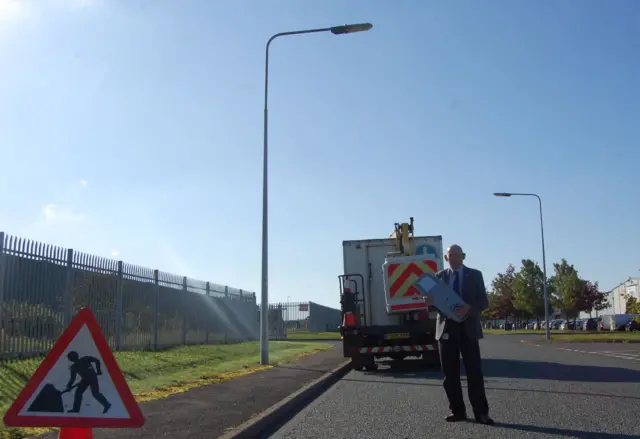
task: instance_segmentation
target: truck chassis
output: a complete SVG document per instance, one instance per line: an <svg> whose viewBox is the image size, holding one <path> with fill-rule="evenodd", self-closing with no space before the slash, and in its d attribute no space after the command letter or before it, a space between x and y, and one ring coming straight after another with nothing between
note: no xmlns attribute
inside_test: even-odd
<svg viewBox="0 0 640 439"><path fill-rule="evenodd" d="M357 303L364 303L364 295L357 290L357 281L355 292L345 288L346 279L363 278L358 274L348 274L339 276L341 291L341 305L343 316L343 323L340 328L343 344L343 354L345 358L351 358L353 368L357 370L364 370L373 371L378 369L375 358L388 358L399 361L409 357L419 358L426 368L440 367L438 347L435 337L435 321L427 319L413 320L411 313L404 316L405 320L402 325L369 326L356 323L349 324L344 315L348 313L355 313L358 308ZM363 281L360 285L364 285Z"/></svg>
<svg viewBox="0 0 640 439"><path fill-rule="evenodd" d="M438 346L433 335L417 329L408 333L405 326L395 325L391 326L367 327L359 331L347 329L343 331L343 353L345 358L351 358L353 368L357 370L377 370L378 366L375 361L376 358L388 358L399 361L412 357L420 359L425 367L432 368L440 366ZM396 334L400 334L404 337L408 335L407 338L396 339L387 337Z"/></svg>

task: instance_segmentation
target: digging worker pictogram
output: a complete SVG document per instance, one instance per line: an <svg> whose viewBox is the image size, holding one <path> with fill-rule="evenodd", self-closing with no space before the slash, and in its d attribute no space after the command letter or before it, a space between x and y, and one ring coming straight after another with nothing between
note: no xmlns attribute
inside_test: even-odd
<svg viewBox="0 0 640 439"><path fill-rule="evenodd" d="M79 413L84 394L89 387L92 395L103 407L103 414L108 411L111 405L100 391L98 380L98 376L102 375L101 364L99 360L93 357L89 356L80 357L76 351L70 351L67 356L68 360L73 363L70 368L71 377L67 385L67 391L72 388L77 376L80 375L80 381L77 385L75 390L73 408L67 412L72 413ZM95 371L91 363L95 364Z"/></svg>

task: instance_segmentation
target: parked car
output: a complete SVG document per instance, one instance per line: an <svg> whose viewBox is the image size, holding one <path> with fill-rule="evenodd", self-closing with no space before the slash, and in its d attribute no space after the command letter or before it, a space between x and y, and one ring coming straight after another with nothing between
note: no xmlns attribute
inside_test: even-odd
<svg viewBox="0 0 640 439"><path fill-rule="evenodd" d="M610 317L610 326L611 330L620 331L625 330L627 325L639 315L636 314L617 314Z"/></svg>
<svg viewBox="0 0 640 439"><path fill-rule="evenodd" d="M577 320L563 320L559 327L560 330L573 330L576 328Z"/></svg>
<svg viewBox="0 0 640 439"><path fill-rule="evenodd" d="M597 330L599 326L598 323L597 319L593 318L589 318L583 321L583 330Z"/></svg>
<svg viewBox="0 0 640 439"><path fill-rule="evenodd" d="M550 329L553 330L559 330L560 328L560 327L564 321L563 319L555 319L550 322Z"/></svg>
<svg viewBox="0 0 640 439"><path fill-rule="evenodd" d="M625 327L626 331L637 332L635 331L640 331L640 317L636 317L628 323Z"/></svg>

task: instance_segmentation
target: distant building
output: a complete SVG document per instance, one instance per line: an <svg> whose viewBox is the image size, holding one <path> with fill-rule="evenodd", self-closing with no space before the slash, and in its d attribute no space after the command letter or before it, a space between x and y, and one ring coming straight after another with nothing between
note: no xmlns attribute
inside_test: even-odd
<svg viewBox="0 0 640 439"><path fill-rule="evenodd" d="M617 286L611 291L612 295L611 301L613 310L612 314L622 314L626 313L626 296L632 296L639 300L640 300L640 280L639 276L634 278L630 278Z"/></svg>
<svg viewBox="0 0 640 439"><path fill-rule="evenodd" d="M640 300L640 277L636 277L634 278L630 278L619 284L610 291L605 293L608 300L608 308L598 311L593 311L591 314L592 318L601 315L622 314L626 313L626 296L632 296L639 300ZM581 318L589 317L589 313L582 312L580 315Z"/></svg>

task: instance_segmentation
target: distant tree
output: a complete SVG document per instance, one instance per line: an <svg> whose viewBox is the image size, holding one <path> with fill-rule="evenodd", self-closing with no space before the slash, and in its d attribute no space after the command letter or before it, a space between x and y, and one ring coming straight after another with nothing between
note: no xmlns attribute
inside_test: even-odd
<svg viewBox="0 0 640 439"><path fill-rule="evenodd" d="M481 312L481 316L487 319L498 319L498 312L496 309L496 294L492 291L487 292L488 301L488 305L486 309Z"/></svg>
<svg viewBox="0 0 640 439"><path fill-rule="evenodd" d="M522 266L519 271L515 274L513 282L513 302L514 308L531 316L539 316L544 315L545 308L543 291L545 279L543 273L538 264L530 259L523 259Z"/></svg>
<svg viewBox="0 0 640 439"><path fill-rule="evenodd" d="M492 312L501 318L504 318L515 315L517 310L514 305L513 298L513 285L515 277L515 267L510 263L504 273L498 273L492 282Z"/></svg>
<svg viewBox="0 0 640 439"><path fill-rule="evenodd" d="M584 293L584 282L579 278L577 270L563 258L560 263L553 264L555 273L550 280L550 284L552 288L554 300L554 304L561 309L566 318L576 317L579 311L578 305Z"/></svg>
<svg viewBox="0 0 640 439"><path fill-rule="evenodd" d="M631 314L640 313L640 302L638 302L637 298L633 296L629 295L625 295L626 301L626 313Z"/></svg>
<svg viewBox="0 0 640 439"><path fill-rule="evenodd" d="M586 312L590 314L594 311L600 311L606 309L609 305L607 297L604 293L600 292L598 286L597 282L593 283L589 281L581 280L582 286L582 292L576 304L576 310Z"/></svg>

